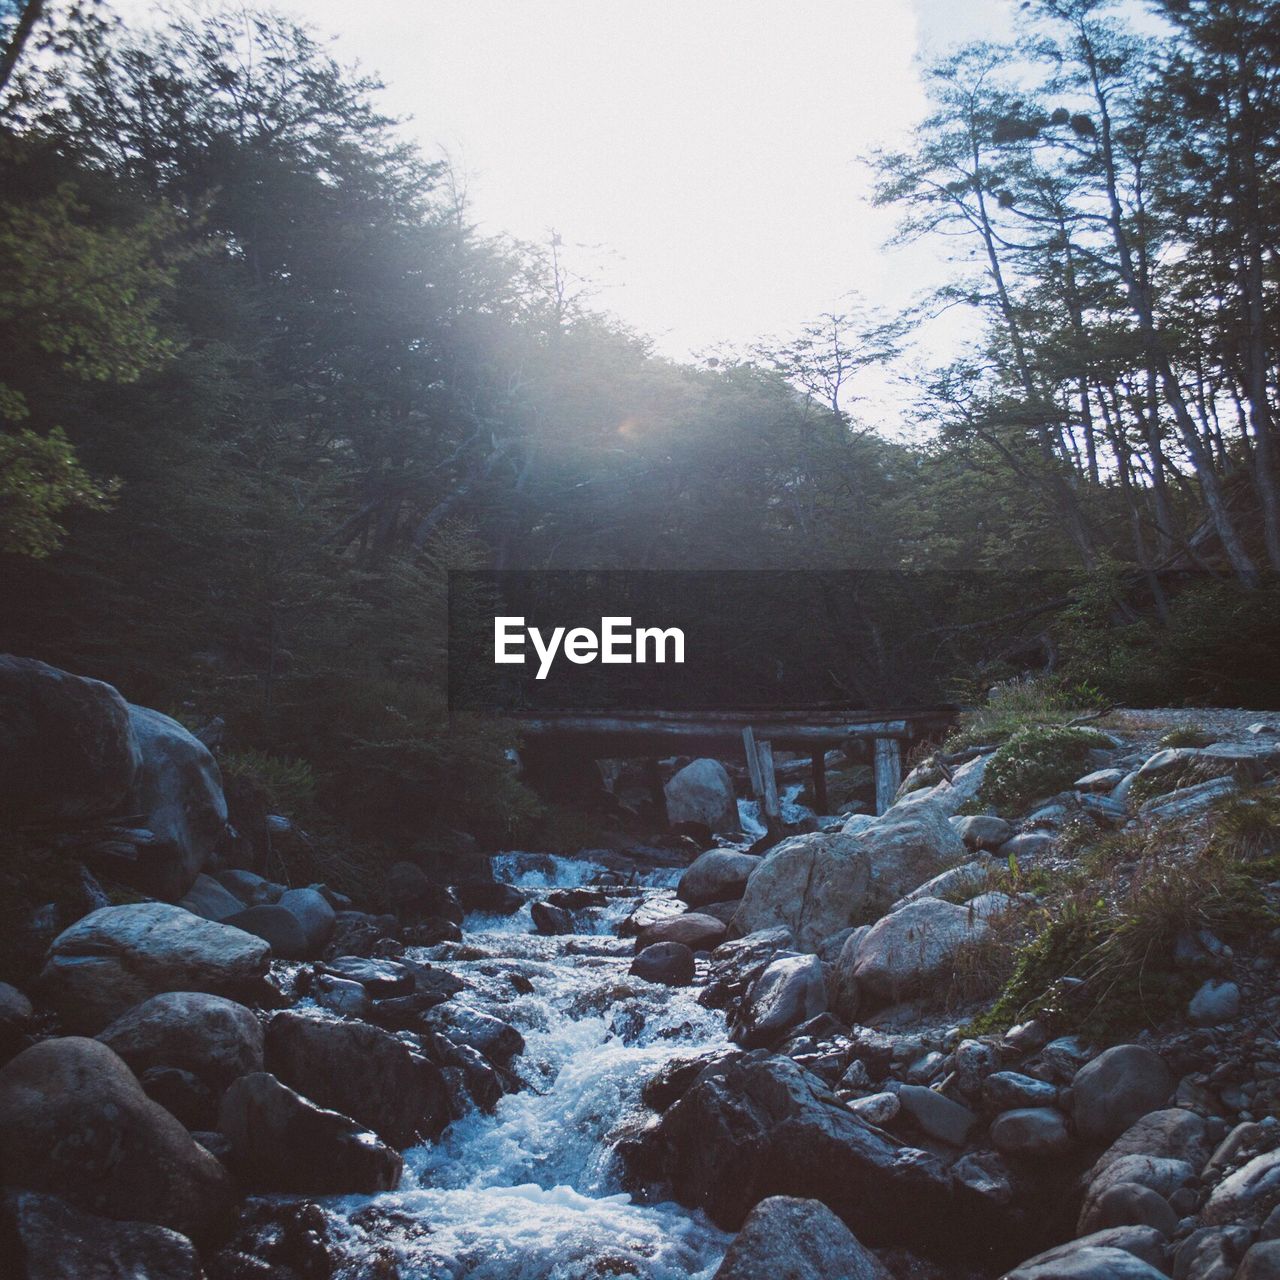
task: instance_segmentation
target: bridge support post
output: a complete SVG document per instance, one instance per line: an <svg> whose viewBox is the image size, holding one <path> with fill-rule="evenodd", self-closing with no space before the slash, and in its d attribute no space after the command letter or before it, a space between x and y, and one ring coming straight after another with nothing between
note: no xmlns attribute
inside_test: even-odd
<svg viewBox="0 0 1280 1280"><path fill-rule="evenodd" d="M815 811L820 816L828 814L829 809L825 761L826 755L825 748L812 752L812 779Z"/></svg>
<svg viewBox="0 0 1280 1280"><path fill-rule="evenodd" d="M883 814L892 804L902 778L901 759L901 747L898 739L877 737L874 741L874 772L877 815Z"/></svg>

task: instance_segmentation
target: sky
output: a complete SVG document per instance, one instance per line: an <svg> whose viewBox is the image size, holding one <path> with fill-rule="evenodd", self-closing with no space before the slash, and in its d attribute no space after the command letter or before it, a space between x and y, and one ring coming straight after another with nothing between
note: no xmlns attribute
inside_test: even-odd
<svg viewBox="0 0 1280 1280"><path fill-rule="evenodd" d="M916 55L965 39L1007 34L1013 0L360 0L275 0L277 6L336 36L337 56L381 77L387 85L384 105L429 154L446 153L465 181L472 217L482 230L546 243L553 229L562 237L567 267L592 282L598 304L654 339L658 351L678 359L793 331L856 292L874 305L896 308L945 274L934 249L886 250L893 214L868 207L869 173L859 160L871 147L903 142L924 108ZM150 0L116 0L126 19L152 11ZM932 341L947 346L945 327Z"/></svg>

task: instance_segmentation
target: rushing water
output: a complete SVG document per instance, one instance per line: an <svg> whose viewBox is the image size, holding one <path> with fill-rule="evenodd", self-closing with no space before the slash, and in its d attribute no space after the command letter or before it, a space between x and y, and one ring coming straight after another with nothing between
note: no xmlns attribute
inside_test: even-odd
<svg viewBox="0 0 1280 1280"><path fill-rule="evenodd" d="M474 1112L451 1125L438 1143L408 1151L402 1186L395 1193L333 1200L349 1252L363 1261L336 1274L343 1280L368 1275L367 1263L380 1256L395 1262L401 1280L568 1280L628 1276L653 1280L686 1280L713 1275L729 1240L700 1214L671 1203L641 1206L622 1190L612 1144L644 1112L638 1097L643 1084L665 1061L725 1044L724 1016L697 1005L695 989L660 988L628 976L633 941L614 936L614 927L639 901L671 899L676 871L660 869L631 877L631 886L604 905L575 912L581 933L558 937L536 936L526 908L510 917L470 915L464 925L464 942L421 950L421 957L451 970L470 984L462 999L509 1021L525 1035L526 1051L513 1063L526 1087L502 1099L492 1115ZM618 881L617 874L589 861L507 854L494 859L497 877L534 891ZM510 980L514 972L532 982L532 993L518 995Z"/></svg>

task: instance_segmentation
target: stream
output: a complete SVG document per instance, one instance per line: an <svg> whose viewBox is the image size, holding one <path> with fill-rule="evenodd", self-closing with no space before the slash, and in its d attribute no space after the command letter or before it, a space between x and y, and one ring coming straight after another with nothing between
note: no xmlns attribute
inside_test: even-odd
<svg viewBox="0 0 1280 1280"><path fill-rule="evenodd" d="M672 1203L641 1205L622 1190L613 1144L627 1126L644 1117L640 1089L665 1061L726 1045L724 1014L697 1005L698 987L668 989L629 977L635 939L617 937L615 928L641 901L658 912L671 903L680 868L646 870L620 891L618 872L584 859L506 853L493 859L495 877L534 892L604 883L614 886L607 905L575 911L577 934L549 937L534 934L527 904L511 917L468 915L463 940L409 953L451 970L469 984L466 1001L515 1025L526 1038L526 1051L512 1063L525 1087L502 1098L493 1114L471 1113L450 1126L438 1143L406 1151L402 1186L394 1193L331 1199L346 1252L362 1261L334 1273L343 1280L367 1277L374 1259L394 1260L401 1280L585 1280L589 1277L642 1277L646 1280L690 1280L713 1275L731 1238L699 1214Z"/></svg>

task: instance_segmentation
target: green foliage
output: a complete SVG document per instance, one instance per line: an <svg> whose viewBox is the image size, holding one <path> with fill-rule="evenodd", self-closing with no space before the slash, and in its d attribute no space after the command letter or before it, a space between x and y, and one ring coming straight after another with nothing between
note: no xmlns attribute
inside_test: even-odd
<svg viewBox="0 0 1280 1280"><path fill-rule="evenodd" d="M273 810L291 816L301 816L313 805L316 787L316 781L312 767L307 761L297 758L275 756L252 748L221 754L219 764L224 780L247 778L261 789Z"/></svg>
<svg viewBox="0 0 1280 1280"><path fill-rule="evenodd" d="M1101 705L1098 692L1086 683L1070 682L1058 677L1047 676L1034 679L1010 679L994 685L985 697L963 712L956 729L948 739L945 747L946 751L958 751L971 746L1001 744L1022 729L1063 724Z"/></svg>
<svg viewBox="0 0 1280 1280"><path fill-rule="evenodd" d="M97 483L77 461L75 451L63 431L55 427L45 437L27 428L12 432L0 432L0 552L43 559L57 548L66 530L58 518L70 508L101 511L110 508L117 488L113 482Z"/></svg>
<svg viewBox="0 0 1280 1280"><path fill-rule="evenodd" d="M1059 725L1021 727L991 756L977 798L1003 813L1017 813L1036 800L1058 792L1080 776L1090 749L1108 745L1108 740L1096 731Z"/></svg>
<svg viewBox="0 0 1280 1280"><path fill-rule="evenodd" d="M1158 739L1157 745L1161 748L1202 748L1210 745L1216 740L1213 735L1198 726L1186 725L1169 730Z"/></svg>

